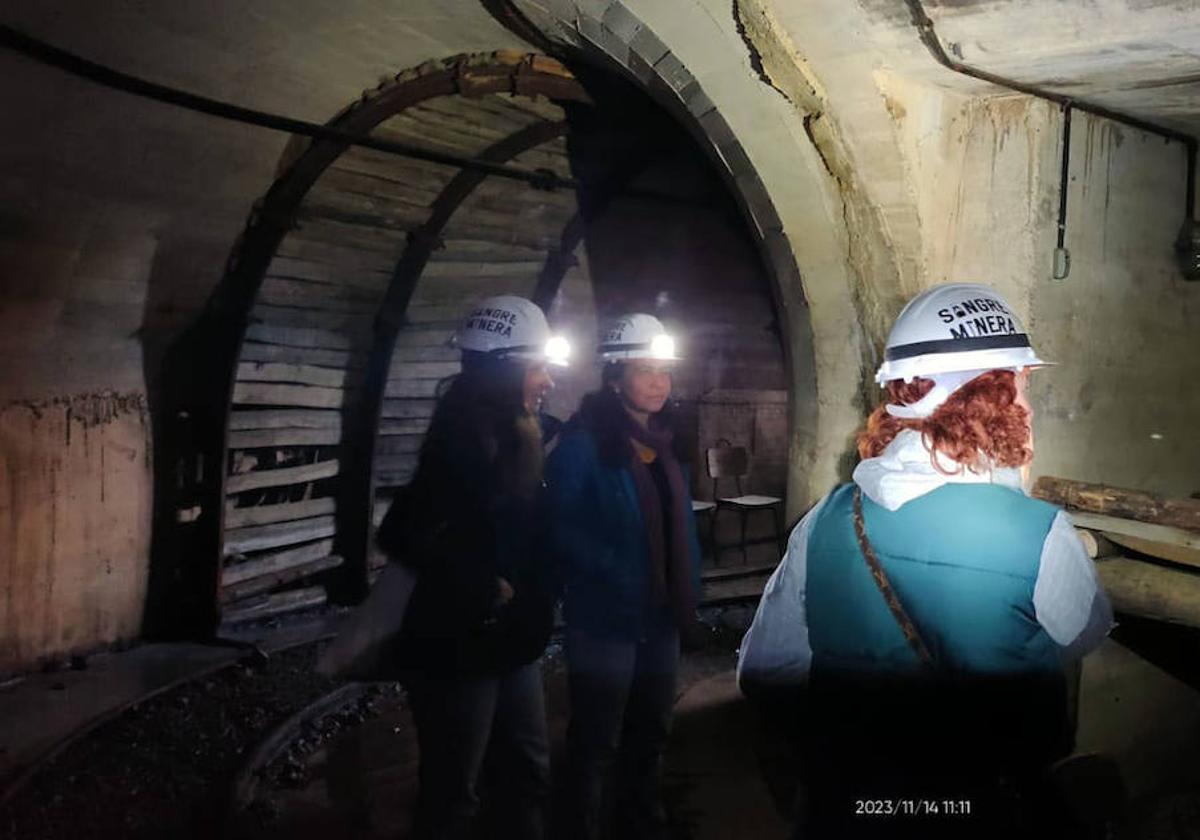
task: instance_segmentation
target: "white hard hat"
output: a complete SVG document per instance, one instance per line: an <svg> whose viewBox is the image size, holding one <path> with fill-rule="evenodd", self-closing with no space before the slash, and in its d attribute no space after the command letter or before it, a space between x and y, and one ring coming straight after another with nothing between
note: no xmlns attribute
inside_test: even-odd
<svg viewBox="0 0 1200 840"><path fill-rule="evenodd" d="M932 378L940 374L980 373L997 369L1018 369L1051 364L1040 359L1033 349L1025 329L1005 300L993 289L983 284L951 283L936 286L918 295L904 307L893 326L885 347L885 358L875 377L879 384L898 379L909 381L916 377Z"/></svg>
<svg viewBox="0 0 1200 840"><path fill-rule="evenodd" d="M482 353L497 357L565 366L570 352L569 344L564 337L552 335L544 313L536 304L522 297L511 295L501 295L484 300L465 320L450 341L458 349Z"/></svg>
<svg viewBox="0 0 1200 840"><path fill-rule="evenodd" d="M646 359L668 361L677 361L675 341L666 331L661 322L654 316L643 313L630 313L617 318L603 333L596 353L602 361L609 362L637 359Z"/></svg>

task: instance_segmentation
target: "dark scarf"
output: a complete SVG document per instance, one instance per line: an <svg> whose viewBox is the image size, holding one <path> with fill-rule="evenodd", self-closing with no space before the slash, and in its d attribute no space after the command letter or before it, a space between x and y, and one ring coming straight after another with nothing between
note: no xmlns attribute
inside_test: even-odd
<svg viewBox="0 0 1200 840"><path fill-rule="evenodd" d="M622 410L623 421L629 437L654 451L667 479L671 495L671 522L663 523L664 509L657 484L649 468L633 450L628 462L638 497L641 513L646 526L649 551L652 589L655 604L668 603L678 626L682 629L693 623L696 603L692 579L691 541L688 526L690 499L683 473L672 446L673 435L669 429L646 429ZM665 527L671 528L670 551L666 550Z"/></svg>

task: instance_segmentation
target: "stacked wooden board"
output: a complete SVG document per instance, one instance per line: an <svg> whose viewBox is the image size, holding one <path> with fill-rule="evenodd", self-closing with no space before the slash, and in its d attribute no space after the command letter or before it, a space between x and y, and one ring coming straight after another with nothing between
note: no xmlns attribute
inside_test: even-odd
<svg viewBox="0 0 1200 840"><path fill-rule="evenodd" d="M1046 476L1037 480L1032 495L1067 508L1080 532L1116 610L1165 622L1200 627L1200 499L1169 499L1149 493Z"/></svg>
<svg viewBox="0 0 1200 840"><path fill-rule="evenodd" d="M229 417L221 600L226 623L261 618L324 602L326 574L343 564L338 552L339 490L349 468L343 445L350 430L362 427L363 390L375 319L411 233L428 220L431 205L459 170L352 147L327 169L299 207L296 227L282 241L259 289L240 354ZM391 364L379 422L374 469L381 518L393 490L410 479L441 381L457 372L457 353L446 344L453 326L482 297L507 292L530 295L549 249L576 211L574 195L487 178L455 212L412 296ZM537 122L563 120L562 108L544 99L496 94L475 98L442 96L410 107L377 127L377 135L462 156L475 156L494 143ZM512 164L569 175L565 142L560 138L513 159Z"/></svg>

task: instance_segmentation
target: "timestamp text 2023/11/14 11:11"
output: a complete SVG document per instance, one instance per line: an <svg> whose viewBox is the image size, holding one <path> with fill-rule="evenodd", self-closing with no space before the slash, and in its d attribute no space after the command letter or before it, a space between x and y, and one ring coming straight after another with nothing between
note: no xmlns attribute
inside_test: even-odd
<svg viewBox="0 0 1200 840"><path fill-rule="evenodd" d="M905 798L902 799L866 799L856 800L854 806L856 816L871 817L898 817L913 816L918 817L941 816L951 817L971 815L971 801L963 799L943 799Z"/></svg>

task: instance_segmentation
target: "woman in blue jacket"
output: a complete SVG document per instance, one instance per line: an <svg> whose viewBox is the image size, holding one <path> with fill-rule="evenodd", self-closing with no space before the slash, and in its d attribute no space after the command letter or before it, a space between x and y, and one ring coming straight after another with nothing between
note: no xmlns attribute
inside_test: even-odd
<svg viewBox="0 0 1200 840"><path fill-rule="evenodd" d="M570 837L599 837L604 779L615 759L619 764L618 800L633 836L652 836L665 826L658 788L662 757L670 725L680 650L680 633L694 627L700 555L687 480L675 450L669 410L674 343L654 316L636 313L622 318L605 334L597 352L605 364L601 390L587 396L547 463L556 547L566 567L565 607L571 715L568 731L568 779Z"/></svg>

